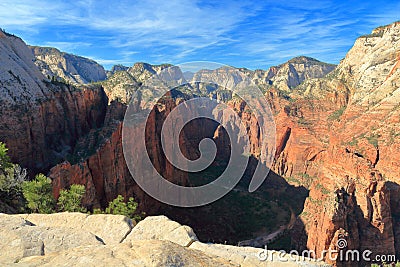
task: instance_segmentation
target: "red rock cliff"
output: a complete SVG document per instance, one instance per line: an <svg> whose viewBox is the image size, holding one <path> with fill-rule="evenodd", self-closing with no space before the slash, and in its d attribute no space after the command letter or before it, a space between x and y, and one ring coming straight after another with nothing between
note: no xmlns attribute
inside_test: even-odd
<svg viewBox="0 0 400 267"><path fill-rule="evenodd" d="M3 34L0 38L0 57L2 61L0 65L0 90L1 96L0 103L0 141L6 143L12 160L30 169L32 174L38 171L45 171L64 158L73 148L77 139L89 132L90 129L99 127L103 124L107 103L107 97L100 86L96 86L77 88L61 83L48 81L40 72L33 62L34 58L31 51L22 40L16 37Z"/></svg>

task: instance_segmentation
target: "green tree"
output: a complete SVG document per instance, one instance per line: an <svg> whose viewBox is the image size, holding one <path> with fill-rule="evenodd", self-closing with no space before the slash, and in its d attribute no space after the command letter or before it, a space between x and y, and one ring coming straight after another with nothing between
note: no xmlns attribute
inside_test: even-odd
<svg viewBox="0 0 400 267"><path fill-rule="evenodd" d="M60 193L57 204L60 211L77 212L82 212L86 213L87 209L82 206L82 200L85 193L85 187L84 185L72 184L69 190L64 190L66 189L61 190Z"/></svg>
<svg viewBox="0 0 400 267"><path fill-rule="evenodd" d="M123 215L128 217L136 221L140 221L142 217L135 213L137 212L136 211L138 204L139 203L135 202L133 197L130 197L127 203L124 200L123 196L119 195L114 200L110 202L108 206L105 210L105 213L108 214ZM100 211L96 210L95 212L96 214Z"/></svg>
<svg viewBox="0 0 400 267"><path fill-rule="evenodd" d="M22 169L19 165L15 164L11 164L11 166L7 168L3 171L0 174L0 191L3 192L11 194L13 193L20 192L22 183L24 182L27 174L26 169Z"/></svg>
<svg viewBox="0 0 400 267"><path fill-rule="evenodd" d="M0 143L0 171L3 172L7 169L11 167L12 165L9 157L7 153L8 150L5 144L1 142Z"/></svg>
<svg viewBox="0 0 400 267"><path fill-rule="evenodd" d="M21 191L21 186L24 181L27 174L26 169L22 169L19 165L11 163L9 156L7 154L8 150L4 144L0 142L0 212L23 212L24 200Z"/></svg>
<svg viewBox="0 0 400 267"><path fill-rule="evenodd" d="M27 206L31 211L41 213L49 213L54 212L55 199L52 194L52 189L51 180L43 174L38 174L33 181L27 181L23 182L22 187L23 194L27 202Z"/></svg>

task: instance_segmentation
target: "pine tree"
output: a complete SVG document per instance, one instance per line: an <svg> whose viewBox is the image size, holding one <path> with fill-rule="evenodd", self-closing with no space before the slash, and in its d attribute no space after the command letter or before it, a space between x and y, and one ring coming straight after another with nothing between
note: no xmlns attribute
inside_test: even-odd
<svg viewBox="0 0 400 267"><path fill-rule="evenodd" d="M139 216L136 212L136 211L138 204L139 203L135 202L133 197L130 197L127 203L124 202L124 200L123 196L119 195L112 201L111 201L105 211L106 214L123 215L128 217L137 221L141 220L141 216Z"/></svg>
<svg viewBox="0 0 400 267"><path fill-rule="evenodd" d="M0 142L0 172L4 172L6 169L11 167L12 165L9 156L7 154L8 149L7 148L5 144Z"/></svg>
<svg viewBox="0 0 400 267"><path fill-rule="evenodd" d="M87 212L86 208L82 207L82 200L85 193L85 186L76 184L72 184L69 190L64 190L66 189L61 190L60 193L57 204L60 211L77 212Z"/></svg>
<svg viewBox="0 0 400 267"><path fill-rule="evenodd" d="M44 213L49 213L54 212L55 199L52 194L52 189L51 180L43 174L37 174L34 180L30 181L25 181L22 185L22 189L24 197L27 201L27 205L29 209L33 212Z"/></svg>

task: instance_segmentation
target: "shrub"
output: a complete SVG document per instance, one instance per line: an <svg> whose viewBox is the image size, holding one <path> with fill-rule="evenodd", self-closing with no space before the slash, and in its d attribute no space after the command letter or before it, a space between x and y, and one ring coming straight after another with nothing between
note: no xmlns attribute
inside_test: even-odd
<svg viewBox="0 0 400 267"><path fill-rule="evenodd" d="M8 149L6 148L5 144L0 142L0 191L6 192L9 191L10 187L9 183L10 178L11 178L9 174L10 169L12 166L9 156L7 154Z"/></svg>
<svg viewBox="0 0 400 267"><path fill-rule="evenodd" d="M21 191L21 188L22 184L25 180L27 174L26 169L22 169L19 165L15 164L11 164L11 166L5 169L0 172L0 191L2 192L9 193L13 193Z"/></svg>
<svg viewBox="0 0 400 267"><path fill-rule="evenodd" d="M360 36L359 38L369 38L378 37L382 37L384 32L382 31L378 31L373 33Z"/></svg>
<svg viewBox="0 0 400 267"><path fill-rule="evenodd" d="M128 202L124 202L124 200L123 196L119 195L112 201L109 204L103 213L100 209L95 209L93 210L93 214L100 214L104 213L106 214L123 215L128 217L136 221L137 222L141 220L141 216L136 213L136 211L138 203L134 201L134 198L132 197L129 198Z"/></svg>
<svg viewBox="0 0 400 267"><path fill-rule="evenodd" d="M34 180L30 181L26 181L22 183L22 188L23 194L27 202L27 206L32 212L45 213L50 213L54 211L55 200L52 194L52 189L51 180L43 174L37 174Z"/></svg>
<svg viewBox="0 0 400 267"><path fill-rule="evenodd" d="M59 211L78 212L83 212L83 213L87 212L87 209L82 206L82 200L85 193L85 187L86 186L82 185L72 184L69 190L64 190L66 189L61 190L60 193L57 204Z"/></svg>
<svg viewBox="0 0 400 267"><path fill-rule="evenodd" d="M1 205L0 212L24 212L24 200L21 191L21 186L24 181L27 174L26 169L22 169L19 165L11 163L9 156L7 154L7 150L6 145L0 142L0 200L7 206Z"/></svg>

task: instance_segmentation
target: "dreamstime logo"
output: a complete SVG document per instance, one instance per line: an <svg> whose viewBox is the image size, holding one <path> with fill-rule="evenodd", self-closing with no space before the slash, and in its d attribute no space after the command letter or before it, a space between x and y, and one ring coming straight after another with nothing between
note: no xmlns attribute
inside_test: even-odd
<svg viewBox="0 0 400 267"><path fill-rule="evenodd" d="M336 243L338 249L342 249L346 248L348 244L347 245L347 240L346 240L344 235L343 234L339 234L338 237L338 239Z"/></svg>
<svg viewBox="0 0 400 267"><path fill-rule="evenodd" d="M300 252L296 250L291 250L288 254L285 250L276 251L267 249L267 245L265 248L258 251L255 256L261 261L298 262L302 263L309 262L319 262L323 263L323 261L338 262L391 262L391 263L396 262L396 255L392 254L382 254L374 253L370 250L366 249L367 250L347 249L348 244L346 239L346 235L342 234L339 234L336 244L337 249L332 249L322 250L318 253L313 250L304 250ZM324 266L324 264L319 264L315 266Z"/></svg>
<svg viewBox="0 0 400 267"><path fill-rule="evenodd" d="M171 97L173 89L182 89L188 95L200 95L198 85L203 84L207 91L208 85L216 85L223 89L222 95L230 91L230 97L240 97L257 120L260 152L259 160L249 186L249 191L253 192L261 185L266 178L275 154L275 122L267 102L262 92L245 74L236 69L216 63L204 62L192 62L166 68L146 80L138 90L134 92L124 118L122 132L123 150L125 159L130 172L137 184L147 193L157 200L174 206L187 207L202 206L217 200L232 190L242 177L249 161L244 155L250 155L250 142L246 126L239 115L229 106L214 97L194 97L186 101L182 101L169 113L162 126L161 133L161 141L162 151L166 159L176 168L189 173L199 172L210 166L215 159L217 150L214 141L209 138L204 138L199 144L200 158L193 160L187 159L183 154L179 145L179 136L184 126L196 119L207 119L215 121L225 129L230 141L230 158L224 172L215 180L205 185L194 187L184 187L166 180L156 169L153 164L154 155L149 155L146 145L149 140L154 140L155 136L150 136L146 130L149 123L154 123L151 111L167 97ZM186 80L184 74L192 71L192 76ZM193 78L193 72L200 70Z"/></svg>

